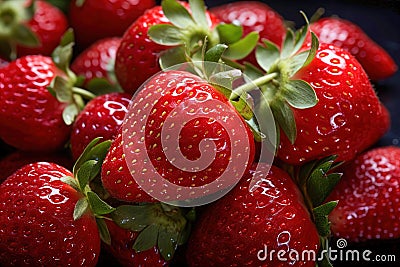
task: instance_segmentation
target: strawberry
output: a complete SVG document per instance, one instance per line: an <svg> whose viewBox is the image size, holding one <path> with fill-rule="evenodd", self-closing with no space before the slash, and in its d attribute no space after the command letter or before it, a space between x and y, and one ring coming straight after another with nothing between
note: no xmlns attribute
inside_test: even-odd
<svg viewBox="0 0 400 267"><path fill-rule="evenodd" d="M60 72L50 58L38 55L19 58L0 70L0 106L0 137L7 143L22 150L47 151L55 150L63 147L69 138L70 127L65 124L63 120L62 114L66 104L60 102L50 94L47 88L56 76Z"/></svg>
<svg viewBox="0 0 400 267"><path fill-rule="evenodd" d="M355 242L377 239L394 239L400 237L399 223L400 209L399 201L400 195L399 187L400 177L400 147L389 146L372 149L363 153L347 165L343 167L343 178L335 188L329 197L331 199L339 200L337 208L328 216L332 223L331 228L334 236L347 239L348 241Z"/></svg>
<svg viewBox="0 0 400 267"><path fill-rule="evenodd" d="M73 158L77 159L87 145L96 137L101 137L105 140L109 139L111 140L115 138L127 112L128 112L128 107L130 103L130 95L123 93L111 93L109 94L101 95L91 100L77 117L73 125L70 140Z"/></svg>
<svg viewBox="0 0 400 267"><path fill-rule="evenodd" d="M0 159L0 168L2 171L0 174L0 183L6 179L6 178L25 165L37 162L46 161L55 163L68 169L71 169L73 165L72 161L69 155L64 151L53 153L48 153L44 154L35 152L35 153L26 152L17 150L4 157Z"/></svg>
<svg viewBox="0 0 400 267"><path fill-rule="evenodd" d="M201 60L203 52L222 43L228 45L224 55L226 59L233 60L244 58L252 51L258 40L258 33L251 33L241 40L242 34L241 27L228 24L221 25L219 20L211 13L207 11L203 0L194 0L187 3L174 0L162 0L161 5L148 10L141 16L126 30L116 55L115 70L116 76L122 88L129 93L134 93L144 81L161 70L184 62Z"/></svg>
<svg viewBox="0 0 400 267"><path fill-rule="evenodd" d="M318 36L320 42L333 44L346 50L356 57L370 78L374 81L384 79L394 74L397 70L397 66L392 57L379 45L373 40L358 26L350 21L335 17L329 17L320 19L310 25L311 30Z"/></svg>
<svg viewBox="0 0 400 267"><path fill-rule="evenodd" d="M298 164L330 155L338 155L338 161L345 161L353 159L356 155L373 144L388 130L390 122L388 112L381 104L363 69L356 59L348 52L332 45L321 44L313 61L307 66L298 72L295 77L306 81L314 88L319 102L313 107L306 109L293 109L294 116L298 133L296 140L292 142L283 134L278 151L278 157L289 164Z"/></svg>
<svg viewBox="0 0 400 267"><path fill-rule="evenodd" d="M111 245L105 245L105 249L111 253L117 260L121 266L147 266L151 267L164 266L168 266L168 262L162 258L158 249L156 246L151 249L140 252L136 252L133 248L133 246L140 232L132 231L128 229L124 229L120 227L112 221L106 221L107 226L110 233L111 239Z"/></svg>
<svg viewBox="0 0 400 267"><path fill-rule="evenodd" d="M266 4L262 2L250 1L237 1L231 3L220 5L210 9L210 12L223 22L238 24L242 26L244 35L254 31L259 33L261 39L267 39L280 47L286 33L286 29L283 18L274 10ZM254 52L242 60L251 62L252 64L256 64Z"/></svg>
<svg viewBox="0 0 400 267"><path fill-rule="evenodd" d="M186 198L192 198L181 192L176 192L174 187L164 193L160 189L152 190L162 185L153 181L161 175L168 182L180 187L200 187L198 194L203 194L200 189L221 177L221 183L218 190L223 189L239 175L239 169L230 166L235 162L235 166L248 167L254 158L254 139L250 129L236 109L221 92L204 80L186 71L175 71L171 70L157 74L148 81L141 91L137 93L124 122L122 132L113 142L102 168L102 181L105 188L112 196L120 200L133 202L154 201L147 193L152 192L161 201L168 202L175 199L179 201ZM179 147L182 154L174 154L175 149L167 152L168 147ZM233 172L229 178L225 173ZM145 177L154 177L150 181ZM211 145L216 147L210 151ZM142 181L140 187L137 181ZM215 189L207 188L210 192Z"/></svg>
<svg viewBox="0 0 400 267"><path fill-rule="evenodd" d="M161 70L161 69L158 63L158 58L161 52L167 50L169 47L155 42L149 38L148 32L151 26L161 24L172 24L164 14L162 6L156 6L148 10L133 23L126 31L122 39L121 44L117 52L115 67L116 76L120 84L125 91L132 94L144 81L154 74ZM205 30L210 31L208 28L213 27L219 22L214 16L211 16L207 11L206 16L207 24ZM203 39L205 35L192 37L199 40ZM190 7L185 2L185 12ZM140 70L140 75L136 75L138 70Z"/></svg>
<svg viewBox="0 0 400 267"><path fill-rule="evenodd" d="M235 188L222 198L206 207L198 219L188 242L187 259L189 266L315 266L314 260L301 259L297 261L286 254L287 261L279 261L276 254L272 258L267 252L283 250L287 253L293 250L300 253L306 250L317 252L319 248L319 238L317 230L306 208L300 192L287 173L276 167L261 163L258 167L254 165L239 182Z"/></svg>
<svg viewBox="0 0 400 267"><path fill-rule="evenodd" d="M7 21L7 23L0 23L4 26L7 33L6 38L2 37L2 42L8 48L2 51L4 56L14 59L16 56L21 57L26 55L39 54L49 56L59 43L62 36L67 29L68 23L66 16L56 7L42 0L32 1L4 1L0 4L0 18L12 18L12 21ZM1 16L3 12L6 14L11 14L11 16Z"/></svg>
<svg viewBox="0 0 400 267"><path fill-rule="evenodd" d="M84 86L87 86L90 81L95 78L102 78L106 80L111 85L116 83L114 75L114 64L115 60L116 52L120 44L120 38L115 37L111 38L107 38L103 39L97 41L85 50L78 55L74 60L71 65L71 70L77 75L81 75L85 77Z"/></svg>
<svg viewBox="0 0 400 267"><path fill-rule="evenodd" d="M70 2L69 15L70 22L76 33L77 45L82 48L86 48L93 43L98 40L108 37L122 36L126 29L141 15L148 9L156 5L154 0L129 1L121 0L112 1L108 0L74 0Z"/></svg>
<svg viewBox="0 0 400 267"><path fill-rule="evenodd" d="M284 162L295 165L333 155L338 155L337 161L351 160L359 153L377 141L388 129L390 120L387 111L381 104L365 72L359 63L349 52L329 44L319 44L317 37L311 32L312 42L304 51L304 42L309 31L307 25L296 33L297 39L292 31L288 31L281 50L275 45L267 40L256 49L256 59L263 70L258 70L253 67L245 71L255 84L260 87L263 97L256 106L257 113L262 113L271 108L278 130L278 147L277 156ZM248 86L242 86L234 90L239 94L244 91L248 90Z"/></svg>
<svg viewBox="0 0 400 267"><path fill-rule="evenodd" d="M75 206L83 195L70 186L59 180L65 176L74 176L70 171L54 163L38 162L21 168L0 185L0 266L95 266L100 252L100 240L95 217L87 211L78 219L74 220L73 215Z"/></svg>

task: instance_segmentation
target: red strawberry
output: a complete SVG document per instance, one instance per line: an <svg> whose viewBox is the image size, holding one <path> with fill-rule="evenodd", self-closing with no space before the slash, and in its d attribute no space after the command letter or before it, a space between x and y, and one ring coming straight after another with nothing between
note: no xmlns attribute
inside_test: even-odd
<svg viewBox="0 0 400 267"><path fill-rule="evenodd" d="M380 46L374 41L357 25L347 20L334 17L323 18L311 24L310 28L319 38L320 42L333 44L346 50L356 57L368 75L370 79L377 81L376 80L384 79L394 74L397 70L396 64L391 56Z"/></svg>
<svg viewBox="0 0 400 267"><path fill-rule="evenodd" d="M319 238L318 233L303 202L302 195L287 173L272 165L270 171L268 165L262 164L256 172L256 164L251 169L231 192L221 199L209 205L199 217L188 243L187 258L189 266L315 266L315 262L305 259L296 261L292 256L290 260L288 253L292 250L301 253L306 250L317 252L319 247ZM279 261L276 254L271 259L269 253L273 250L277 251L282 250L286 252L285 257L288 261Z"/></svg>
<svg viewBox="0 0 400 267"><path fill-rule="evenodd" d="M122 36L126 29L146 10L154 6L156 1L152 0L130 1L120 0L87 0L81 1L77 0L73 0L70 5L69 14L70 22L76 34L77 43L81 47L87 47L96 41L107 37Z"/></svg>
<svg viewBox="0 0 400 267"><path fill-rule="evenodd" d="M0 13L5 12L10 12L13 14L20 14L15 16L0 16L6 18L12 17L13 21L1 25L6 25L10 29L9 34L3 41L5 40L11 49L11 53L16 52L12 49L16 49L18 57L34 54L39 54L47 56L50 56L59 43L62 36L67 29L68 25L67 18L59 9L44 1L40 0L33 2L33 6L30 6L32 1L26 0L28 1L3 1L0 5ZM25 28L23 37L21 35L20 28ZM8 57L10 54L10 50L3 54ZM10 56L15 58L15 54ZM20 29L19 31L14 30L16 29Z"/></svg>
<svg viewBox="0 0 400 267"><path fill-rule="evenodd" d="M153 25L164 24L172 24L165 15L160 5L148 10L133 23L125 32L116 56L115 69L116 76L121 86L126 92L131 93L135 92L143 82L161 70L158 61L161 53L172 47L154 42L148 35L148 31ZM183 35L187 40L188 45L187 49L191 49L191 46L203 41L206 34L209 38L208 41L214 45L216 44L215 35L211 31L219 21L207 11L206 16L207 26L198 24L193 24L200 28L196 31L188 28L193 25L187 25L188 29ZM189 5L183 2L186 9L189 9ZM176 1L164 1L169 3ZM176 35L176 38L184 38ZM203 13L203 10L198 11Z"/></svg>
<svg viewBox="0 0 400 267"><path fill-rule="evenodd" d="M87 104L83 110L78 116L74 122L70 139L72 153L74 159L77 159L83 151L86 146L96 137L101 137L105 140L111 140L115 138L127 112L128 112L128 107L130 103L130 95L123 93L111 93L96 97Z"/></svg>
<svg viewBox="0 0 400 267"><path fill-rule="evenodd" d="M0 159L0 169L2 170L0 174L0 183L6 179L6 178L25 165L37 162L46 161L55 163L68 169L72 169L73 163L69 155L64 151L49 154L37 153L38 152L33 153L21 151L16 151Z"/></svg>
<svg viewBox="0 0 400 267"><path fill-rule="evenodd" d="M111 238L111 245L105 245L106 250L110 252L117 260L121 266L144 266L154 267L161 266L168 266L168 262L164 260L161 256L159 251L157 247L154 247L151 249L140 252L136 252L133 248L133 246L139 234L139 232L132 231L127 229L123 229L113 222L108 220L106 222Z"/></svg>
<svg viewBox="0 0 400 267"><path fill-rule="evenodd" d="M22 150L49 151L58 149L63 147L69 136L70 128L63 121L62 114L66 104L58 102L57 99L50 94L47 88L55 77L60 72L56 67L50 58L39 55L23 57L12 62L7 66L0 70L0 108L0 137L7 143Z"/></svg>
<svg viewBox="0 0 400 267"><path fill-rule="evenodd" d="M73 216L75 205L84 196L70 186L61 181L60 178L66 176L74 176L71 172L62 167L52 163L41 162L27 165L16 172L0 185L0 266L95 266L100 252L100 240L95 218L87 211L79 218L74 220Z"/></svg>
<svg viewBox="0 0 400 267"><path fill-rule="evenodd" d="M200 187L211 183L227 172L233 174L223 180L220 189L227 185L230 181L239 175L239 169L230 166L235 162L244 170L252 161L254 157L254 142L252 133L239 114L225 96L199 77L185 71L168 71L157 74L148 81L143 89L136 95L129 112L121 134L114 141L102 167L102 181L105 188L114 197L121 200L135 202L155 201L140 188L136 181L144 181L155 194L162 192L163 196L158 195L158 199L162 198L166 201L172 198L186 199L183 192L177 193L174 188L170 187L172 191L163 193L161 184L153 181L161 175L167 181L181 187ZM180 151L182 155L176 154L172 151Z"/></svg>
<svg viewBox="0 0 400 267"><path fill-rule="evenodd" d="M375 239L394 239L400 237L400 224L399 220L400 212L400 203L399 205L400 193L399 187L400 179L400 147L382 147L370 150L360 155L353 161L344 167L344 173L342 178L329 197L332 200L339 200L338 205L328 217L332 221L331 228L334 235L355 242Z"/></svg>
<svg viewBox="0 0 400 267"><path fill-rule="evenodd" d="M315 91L318 101L317 105L304 109L292 108L297 130L297 137L293 143L282 133L277 157L290 164L297 164L331 155L338 155L338 161L351 160L359 153L374 143L385 133L389 126L389 119L388 112L380 103L370 83L366 74L356 59L348 52L332 45L321 44L313 61L297 73L294 78L303 80L309 83Z"/></svg>
<svg viewBox="0 0 400 267"><path fill-rule="evenodd" d="M108 38L99 40L93 44L88 48L78 55L74 60L71 65L71 70L77 75L81 75L85 77L84 85L86 86L93 78L103 78L107 80L111 85L116 83L114 75L114 64L115 60L116 52L120 44L120 38L115 37L113 38Z"/></svg>
<svg viewBox="0 0 400 267"><path fill-rule="evenodd" d="M280 46L286 33L286 29L283 18L274 10L265 3L253 1L238 1L218 6L210 9L210 12L223 22L237 24L243 26L243 35L247 35L249 33L254 31L260 33L260 39L267 39L279 46ZM249 61L254 64L256 63L254 52L244 59L244 61Z"/></svg>

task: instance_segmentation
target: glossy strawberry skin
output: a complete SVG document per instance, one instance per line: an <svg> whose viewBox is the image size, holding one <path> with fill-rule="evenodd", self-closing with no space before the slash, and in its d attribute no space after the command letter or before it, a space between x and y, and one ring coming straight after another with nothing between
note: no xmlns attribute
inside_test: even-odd
<svg viewBox="0 0 400 267"><path fill-rule="evenodd" d="M78 55L74 60L71 65L71 69L76 75L80 75L85 77L84 86L87 85L90 80L94 78L103 78L107 79L110 84L114 84L113 78L109 76L110 72L114 72L114 64L117 50L120 44L120 38L116 37L102 39L97 41Z"/></svg>
<svg viewBox="0 0 400 267"><path fill-rule="evenodd" d="M271 261L268 255L266 261L258 261L257 254L266 244L268 251L288 250L300 251L309 250L318 251L319 243L319 237L317 231L303 202L301 193L288 175L282 170L273 165L269 171L266 164L261 166L261 171L255 172L256 165L246 174L234 189L221 199L209 205L200 216L194 228L188 243L187 258L189 266L295 266L314 266L316 262L308 261L287 262L279 261L275 256ZM257 181L254 187L250 188L252 178Z"/></svg>
<svg viewBox="0 0 400 267"><path fill-rule="evenodd" d="M108 37L118 37L122 36L126 29L141 15L148 9L153 7L156 4L154 0L129 1L123 0L85 0L82 6L78 7L75 0L70 2L69 17L71 25L74 29L78 46L82 48L87 47L96 41Z"/></svg>
<svg viewBox="0 0 400 267"><path fill-rule="evenodd" d="M323 18L311 24L310 28L318 37L320 42L329 43L342 48L350 52L359 61L371 80L378 80L387 78L392 75L397 71L397 66L392 57L379 45L374 41L357 25L349 21L338 18L331 17L329 18Z"/></svg>
<svg viewBox="0 0 400 267"><path fill-rule="evenodd" d="M210 12L223 22L228 23L240 24L243 28L243 35L246 35L253 31L258 32L260 36L260 40L266 39L280 46L286 33L286 28L284 24L284 19L274 10L265 3L253 1L238 1L218 6L210 9ZM257 65L254 52L249 55L242 61L248 61L255 65Z"/></svg>
<svg viewBox="0 0 400 267"><path fill-rule="evenodd" d="M33 16L27 23L29 27L38 38L41 44L37 47L33 47L19 46L17 48L18 56L20 57L28 55L41 55L50 56L55 48L59 45L60 40L62 36L68 28L68 21L66 17L59 9L52 5L44 1L38 0L40 1L36 1L36 8L35 12Z"/></svg>
<svg viewBox="0 0 400 267"><path fill-rule="evenodd" d="M0 159L0 169L2 170L0 174L0 183L2 182L16 171L22 167L28 164L45 161L48 162L52 162L71 170L73 165L72 159L68 153L64 151L49 153L44 153L19 151L17 150L4 157Z"/></svg>
<svg viewBox="0 0 400 267"><path fill-rule="evenodd" d="M161 70L158 61L159 56L161 52L172 47L158 44L152 41L149 37L147 33L150 27L156 24L171 24L165 16L160 5L148 10L133 23L125 32L116 56L115 69L116 76L121 87L128 93L133 94L140 86L146 80ZM206 13L209 18L210 24L213 27L220 21L208 12ZM182 2L188 9L188 5Z"/></svg>
<svg viewBox="0 0 400 267"><path fill-rule="evenodd" d="M307 81L314 89L319 101L314 107L302 110L293 109L297 128L297 137L293 146L282 132L277 156L284 162L297 165L312 160L332 155L338 155L338 161L345 161L353 159L356 155L377 141L389 128L390 120L388 112L380 103L371 85L365 72L355 58L346 51L327 44L321 44L314 60L306 67L296 74L295 78Z"/></svg>
<svg viewBox="0 0 400 267"><path fill-rule="evenodd" d="M400 191L399 187L400 179L400 147L380 147L368 151L360 155L353 161L344 167L343 176L341 180L329 197L329 200L339 200L338 205L329 216L330 221L332 222L331 227L334 236L347 239L349 241L356 242L374 239L392 239L400 237L400 224L399 220L400 212Z"/></svg>
<svg viewBox="0 0 400 267"><path fill-rule="evenodd" d="M152 77L137 97L140 101L132 103L128 117L133 118L126 122L127 125L134 125L138 129L129 127L125 130L133 134L125 133L126 141L121 133L113 143L102 167L102 182L107 191L114 197L123 201L140 202L150 202L154 200L138 186L135 180L147 177L155 177L160 175L173 184L187 187L191 186L196 187L210 183L222 175L231 161L232 153L238 153L235 160L243 160L244 168L249 167L254 158L254 140L251 131L234 108L223 95L210 85L194 75L184 71L167 71ZM198 171L188 171L174 165L166 158L165 151L169 145L165 145L164 141L170 142L173 138L161 138L162 131L168 128L170 130L175 129L180 136L177 141L182 154L188 161L194 161L200 158L203 152L207 156L207 152L200 150L200 142L205 139L212 140L215 146L215 156L210 164ZM231 119L223 126L215 119L210 120L211 116L218 117L221 113L228 114ZM148 111L150 115L146 118L145 131L142 136L140 132L142 127L140 121L132 121L140 118ZM229 131L236 129L236 137L230 135ZM131 155L125 155L124 148L126 144L130 147L125 148ZM190 120L180 129L181 124L187 121L190 116ZM231 140L240 135L244 139ZM165 119L171 119L168 123L164 128ZM132 168L128 170L127 160ZM215 106L217 101L221 106ZM157 185L152 185L157 191ZM171 146L178 145L172 142ZM210 102L214 107L208 106ZM151 165L155 168L155 174ZM241 124L236 120L241 120ZM149 161L145 160L147 156Z"/></svg>
<svg viewBox="0 0 400 267"><path fill-rule="evenodd" d="M0 126L0 137L7 143L22 150L39 151L50 151L62 148L68 139L70 131L70 127L65 124L62 118L62 112L66 105L57 101L49 92L47 88L53 79L59 72L50 58L38 55L21 57L0 70Z"/></svg>
<svg viewBox="0 0 400 267"><path fill-rule="evenodd" d="M62 167L52 163L41 162L28 165L20 169L0 185L0 262L1 266L95 266L100 250L100 240L95 218L88 213L77 220L73 220L73 213L76 202L83 196L70 186L60 181L60 178L67 175L72 176L71 172Z"/></svg>
<svg viewBox="0 0 400 267"><path fill-rule="evenodd" d="M78 116L74 122L70 139L72 154L74 159L78 158L88 144L96 137L101 137L105 140L113 140L117 135L120 127L128 110L128 107L131 101L129 95L124 93L111 93L96 97L89 102Z"/></svg>
<svg viewBox="0 0 400 267"><path fill-rule="evenodd" d="M120 265L124 267L136 266L145 267L161 267L168 266L168 262L163 259L157 247L138 253L133 249L133 245L135 242L139 232L136 232L124 229L120 227L113 222L108 220L106 220L107 227L110 233L111 239L111 245L104 245L105 249L111 253L117 260Z"/></svg>

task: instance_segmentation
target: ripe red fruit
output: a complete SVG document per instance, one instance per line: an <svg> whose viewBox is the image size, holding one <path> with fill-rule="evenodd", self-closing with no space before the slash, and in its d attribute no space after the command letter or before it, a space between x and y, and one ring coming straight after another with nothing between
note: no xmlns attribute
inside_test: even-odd
<svg viewBox="0 0 400 267"><path fill-rule="evenodd" d="M106 220L107 227L110 233L111 239L111 245L104 245L107 251L109 251L117 260L120 265L125 267L132 266L150 266L148 267L168 266L168 262L163 259L157 247L147 250L141 252L137 252L132 248L140 232L127 230L120 227L112 221Z"/></svg>
<svg viewBox="0 0 400 267"><path fill-rule="evenodd" d="M67 18L59 9L45 1L40 0L36 1L24 1L2 1L0 4L0 22L2 26L2 48L1 52L5 58L13 59L27 55L38 54L49 56L59 43L62 36L67 29L68 25Z"/></svg>
<svg viewBox="0 0 400 267"><path fill-rule="evenodd" d="M86 86L93 78L104 78L111 84L115 84L115 77L111 77L114 73L114 64L117 50L120 44L121 39L117 37L109 38L102 39L97 41L85 50L78 55L74 60L71 65L71 70L77 75L81 75L85 77L84 85Z"/></svg>
<svg viewBox="0 0 400 267"><path fill-rule="evenodd" d="M122 36L126 29L146 10L154 6L156 1L152 0L130 1L122 0L84 0L82 5L77 4L82 1L75 0L70 2L69 14L70 22L75 31L77 43L82 48L87 47L96 41L107 37Z"/></svg>
<svg viewBox="0 0 400 267"><path fill-rule="evenodd" d="M73 176L71 172L62 167L52 163L41 162L27 165L16 172L0 185L0 266L31 266L35 265L52 266L95 266L100 252L100 240L95 218L87 212L77 220L73 219L75 204L84 196L59 179L64 176Z"/></svg>
<svg viewBox="0 0 400 267"><path fill-rule="evenodd" d="M356 57L368 75L370 79L377 81L376 80L384 79L394 74L397 70L397 66L392 57L379 45L373 40L357 25L347 20L334 17L327 18L323 18L311 24L310 28L318 37L320 42L333 44L346 50Z"/></svg>
<svg viewBox="0 0 400 267"><path fill-rule="evenodd" d="M68 169L72 169L73 164L72 160L67 152L63 151L53 153L49 153L43 154L45 153L19 151L15 151L10 154L0 159L0 170L1 168L0 177L0 183L20 168L28 164L45 161L46 162L52 162L64 167Z"/></svg>
<svg viewBox="0 0 400 267"><path fill-rule="evenodd" d="M374 239L392 239L400 237L400 224L399 220L400 212L400 203L399 205L400 193L399 187L400 179L400 147L382 147L370 150L358 156L354 161L343 167L343 176L341 180L328 198L332 200L339 200L338 205L329 216L330 221L332 222L331 227L334 236L347 239L349 241L356 242Z"/></svg>
<svg viewBox="0 0 400 267"><path fill-rule="evenodd" d="M125 32L116 56L115 69L116 76L121 87L128 93L132 93L136 91L143 82L161 70L158 60L161 52L162 52L172 47L169 46L158 44L151 40L148 34L149 29L154 25L159 24L171 24L163 12L161 6L157 6L148 10L133 23ZM206 13L208 23L210 28L213 28L219 21L207 11ZM200 33L194 32L192 37L196 37ZM183 2L186 9L188 9L187 3ZM203 38L197 38L200 40L204 40L204 35ZM193 40L193 42L197 42L199 40Z"/></svg>
<svg viewBox="0 0 400 267"><path fill-rule="evenodd" d="M70 128L63 122L62 113L67 104L58 102L57 99L50 94L47 88L51 83L55 76L60 73L54 64L51 58L38 55L19 58L0 70L0 137L7 143L22 150L39 151L50 151L62 148L67 141L70 133Z"/></svg>
<svg viewBox="0 0 400 267"><path fill-rule="evenodd" d="M315 91L319 101L314 107L303 109L293 109L297 130L297 137L293 145L285 135L281 133L281 138L278 153L280 159L290 164L298 164L332 155L338 155L338 161L352 160L356 155L376 142L387 130L389 126L389 116L387 110L382 106L373 89L365 72L359 63L349 52L328 44L321 44L313 61L294 75L295 78L304 80L310 84Z"/></svg>
<svg viewBox="0 0 400 267"><path fill-rule="evenodd" d="M232 23L240 25L243 27L243 37L253 31L258 32L260 36L260 40L266 39L280 46L286 33L286 29L283 17L265 3L253 1L238 1L218 6L210 9L210 12L223 22L228 23ZM242 60L256 64L254 52Z"/></svg>
<svg viewBox="0 0 400 267"><path fill-rule="evenodd" d="M265 245L268 252L283 250L287 252L294 250L300 253L306 250L317 252L319 245L319 236L307 210L300 192L287 173L273 165L268 173L269 166L263 164L257 172L255 164L246 174L235 188L224 197L206 207L198 219L188 242L187 259L190 266L289 266L316 266L314 261L289 260L289 255L285 256L289 261L279 261L276 254L271 258L268 254L264 255ZM265 261L258 260L258 256L267 256ZM250 182L253 178L255 183Z"/></svg>
<svg viewBox="0 0 400 267"><path fill-rule="evenodd" d="M240 161L243 168L249 167L254 157L254 140L250 129L228 99L211 85L197 76L185 71L166 71L158 74L151 78L133 101L126 123L127 127L113 142L102 167L102 181L105 188L113 197L125 201L138 202L155 201L136 184L136 180L145 180L151 182L155 192L161 189L147 177L161 176L166 180L178 186L191 187L198 187L211 183L220 177L233 162ZM200 165L179 167L180 155L167 157L166 152L170 147L179 149L185 159L194 162L200 161ZM211 145L215 145L215 155L211 159L209 149ZM174 191L172 197L166 192L166 197L175 198L179 194ZM198 167L206 160L211 160L205 167ZM208 140L206 144L201 144L204 139ZM124 149L128 149L129 153L125 153ZM165 136L166 131L170 133Z"/></svg>
<svg viewBox="0 0 400 267"><path fill-rule="evenodd" d="M17 46L18 55L19 57L27 55L31 55L38 54L48 56L50 56L55 48L59 45L60 39L67 29L68 23L66 16L56 7L44 1L39 0L35 2L35 12L33 16L27 23L28 26L37 37L40 43L39 47L29 47L21 45Z"/></svg>
<svg viewBox="0 0 400 267"><path fill-rule="evenodd" d="M73 125L70 139L72 154L74 159L78 158L88 144L96 137L101 137L105 140L113 140L117 135L120 127L128 110L128 107L131 101L129 95L124 93L111 93L96 97L89 102L78 116Z"/></svg>

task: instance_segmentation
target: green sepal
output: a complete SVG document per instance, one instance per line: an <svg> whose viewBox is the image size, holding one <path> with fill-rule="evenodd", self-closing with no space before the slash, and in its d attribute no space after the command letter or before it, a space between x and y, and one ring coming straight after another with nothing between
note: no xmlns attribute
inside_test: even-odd
<svg viewBox="0 0 400 267"><path fill-rule="evenodd" d="M295 55L301 48L307 36L309 25L309 23L307 17L303 11L300 11L300 12L303 16L306 22L306 25L296 32L295 37L295 45L292 52L292 55Z"/></svg>
<svg viewBox="0 0 400 267"><path fill-rule="evenodd" d="M173 25L167 24L158 24L153 26L148 30L148 34L151 39L155 42L161 45L171 46L175 46L180 45L184 43L183 38L183 36L180 29Z"/></svg>
<svg viewBox="0 0 400 267"><path fill-rule="evenodd" d="M323 253L323 257L322 259L318 258L318 262L316 263L316 267L333 267L329 257L329 253ZM329 241L327 237L321 237L320 235L320 243L321 245L320 252L323 251L328 252L330 248L329 247Z"/></svg>
<svg viewBox="0 0 400 267"><path fill-rule="evenodd" d="M254 115L252 109L253 111L253 105L251 104L249 104L249 97L250 97L247 93L243 93L240 97L233 100L230 100L231 103L239 113L245 120L249 120L252 119Z"/></svg>
<svg viewBox="0 0 400 267"><path fill-rule="evenodd" d="M112 218L115 223L122 228L131 230L132 231L141 231L147 226L153 223L154 221L152 210L152 207L149 205L120 205L116 209L111 215Z"/></svg>
<svg viewBox="0 0 400 267"><path fill-rule="evenodd" d="M164 13L164 14L172 24L180 28L186 28L190 25L195 26L196 24L192 17L186 8L176 0L163 0L161 3L162 9Z"/></svg>
<svg viewBox="0 0 400 267"><path fill-rule="evenodd" d="M314 166L311 162L312 169L310 171L309 167L305 166L306 170L299 174L304 175L308 178L300 178L306 181L307 193L310 199L313 206L314 207L321 205L329 195L334 188L341 179L342 173L329 172L336 168L341 163L335 163L336 156L331 156L316 162Z"/></svg>
<svg viewBox="0 0 400 267"><path fill-rule="evenodd" d="M253 116L249 119L245 120L247 125L248 125L252 132L255 140L258 142L262 142L265 135L265 134L262 133L259 125L257 121L255 116Z"/></svg>
<svg viewBox="0 0 400 267"><path fill-rule="evenodd" d="M159 231L158 236L158 240L157 245L161 255L166 261L170 261L173 257L176 249L179 238L179 233L177 232L171 232L164 230L166 231Z"/></svg>
<svg viewBox="0 0 400 267"><path fill-rule="evenodd" d="M212 62L218 63L226 49L228 48L228 46L224 44L218 44L216 45L205 52L203 61Z"/></svg>
<svg viewBox="0 0 400 267"><path fill-rule="evenodd" d="M106 244L109 245L111 245L111 236L104 218L97 218L96 216L96 222L101 240Z"/></svg>
<svg viewBox="0 0 400 267"><path fill-rule="evenodd" d="M53 92L55 92L55 96L59 102L66 103L70 103L72 100L72 95L71 85L68 80L60 76L56 76L52 81L52 83L50 87Z"/></svg>
<svg viewBox="0 0 400 267"><path fill-rule="evenodd" d="M80 191L80 187L76 179L70 176L65 176L59 179L61 180L61 181L69 185L77 191Z"/></svg>
<svg viewBox="0 0 400 267"><path fill-rule="evenodd" d="M161 69L166 69L176 65L184 63L184 62L188 61L188 59L186 55L184 47L181 46L168 49L162 52L159 59L159 62Z"/></svg>
<svg viewBox="0 0 400 267"><path fill-rule="evenodd" d="M73 213L73 219L76 220L77 220L83 216L87 211L89 207L89 205L87 200L84 196L84 198L79 199L76 203Z"/></svg>
<svg viewBox="0 0 400 267"><path fill-rule="evenodd" d="M95 164L96 166L97 162L96 160L89 160L85 162L84 162L78 170L77 173L77 177L76 177L79 183L80 191L84 192L85 188L94 177L96 177L97 173L94 172Z"/></svg>
<svg viewBox="0 0 400 267"><path fill-rule="evenodd" d="M151 224L142 230L138 235L133 245L133 249L137 252L140 252L145 251L152 248L157 245L157 241L160 229L160 226L156 224Z"/></svg>
<svg viewBox="0 0 400 267"><path fill-rule="evenodd" d="M285 59L289 57L292 53L294 48L295 43L294 45L295 40L294 33L291 29L288 29L284 40L281 52L281 59Z"/></svg>
<svg viewBox="0 0 400 267"><path fill-rule="evenodd" d="M264 46L260 45L257 46L256 51L256 59L261 68L268 73L270 72L272 67L276 64L277 60L279 60L280 56L280 52L278 47L273 43L269 41L265 40L264 41Z"/></svg>
<svg viewBox="0 0 400 267"><path fill-rule="evenodd" d="M301 80L289 80L284 86L281 90L282 95L291 106L298 109L304 109L314 107L318 103L318 99L316 94L314 90L308 82Z"/></svg>
<svg viewBox="0 0 400 267"><path fill-rule="evenodd" d="M191 18L192 17L196 23L204 27L208 27L208 21L206 15L206 7L203 0L199 1L200 0L189 0L189 4L192 14Z"/></svg>
<svg viewBox="0 0 400 267"><path fill-rule="evenodd" d="M245 58L248 55L253 51L258 42L259 38L259 33L255 32L251 32L243 38L238 41L234 43L229 45L228 49L225 51L224 56L232 60L237 60Z"/></svg>
<svg viewBox="0 0 400 267"><path fill-rule="evenodd" d="M314 34L316 33L311 32L311 45L310 50L308 56L303 65L303 67L307 66L308 65L312 62L316 55L317 51L319 47L319 42L318 37Z"/></svg>
<svg viewBox="0 0 400 267"><path fill-rule="evenodd" d="M97 96L111 93L116 92L123 92L122 88L118 85L116 84L112 84L105 78L93 78L88 82L87 87L86 85L87 90L91 92Z"/></svg>
<svg viewBox="0 0 400 267"><path fill-rule="evenodd" d="M270 106L275 119L280 129L282 129L285 134L288 138L291 143L294 144L297 134L296 124L293 112L289 105L284 101L280 100L275 100L270 103Z"/></svg>
<svg viewBox="0 0 400 267"><path fill-rule="evenodd" d="M109 140L104 141L100 143L99 142L101 138L100 139L99 137L94 139L87 145L85 149L76 162L73 168L73 172L75 177L77 176L77 172L82 165L83 164L87 161L90 160L96 160L97 162L93 171L95 173L99 173L100 169L101 169L101 165L106 155L107 154L111 144L111 141Z"/></svg>
<svg viewBox="0 0 400 267"><path fill-rule="evenodd" d="M220 39L220 43L225 44L232 44L239 41L241 38L243 34L243 28L240 26L232 24L220 23L222 24L217 25L216 29L218 33Z"/></svg>
<svg viewBox="0 0 400 267"><path fill-rule="evenodd" d="M330 223L328 217L328 216L338 204L338 201L331 201L314 208L313 209L313 213L316 227L320 236L322 237L326 237L330 236L331 233L330 228Z"/></svg>
<svg viewBox="0 0 400 267"><path fill-rule="evenodd" d="M74 38L73 31L70 27L64 34L61 39L59 46L58 45L54 51L53 50L52 57L53 61L58 68L64 72L69 76L73 73L69 70L69 65L71 61L73 54Z"/></svg>
<svg viewBox="0 0 400 267"><path fill-rule="evenodd" d="M75 5L78 7L82 7L85 1L86 0L75 0Z"/></svg>
<svg viewBox="0 0 400 267"><path fill-rule="evenodd" d="M76 104L74 103L72 103L65 107L65 108L63 111L62 116L63 120L66 125L71 125L74 121L76 117L79 113L80 111Z"/></svg>
<svg viewBox="0 0 400 267"><path fill-rule="evenodd" d="M112 213L115 209L103 200L95 193L92 191L88 191L87 194L87 200L90 206L91 210L96 216L101 215L99 216L104 215Z"/></svg>
<svg viewBox="0 0 400 267"><path fill-rule="evenodd" d="M23 45L29 47L38 47L41 43L35 33L28 27L22 24L19 24L15 26L13 34L13 37L18 44Z"/></svg>

